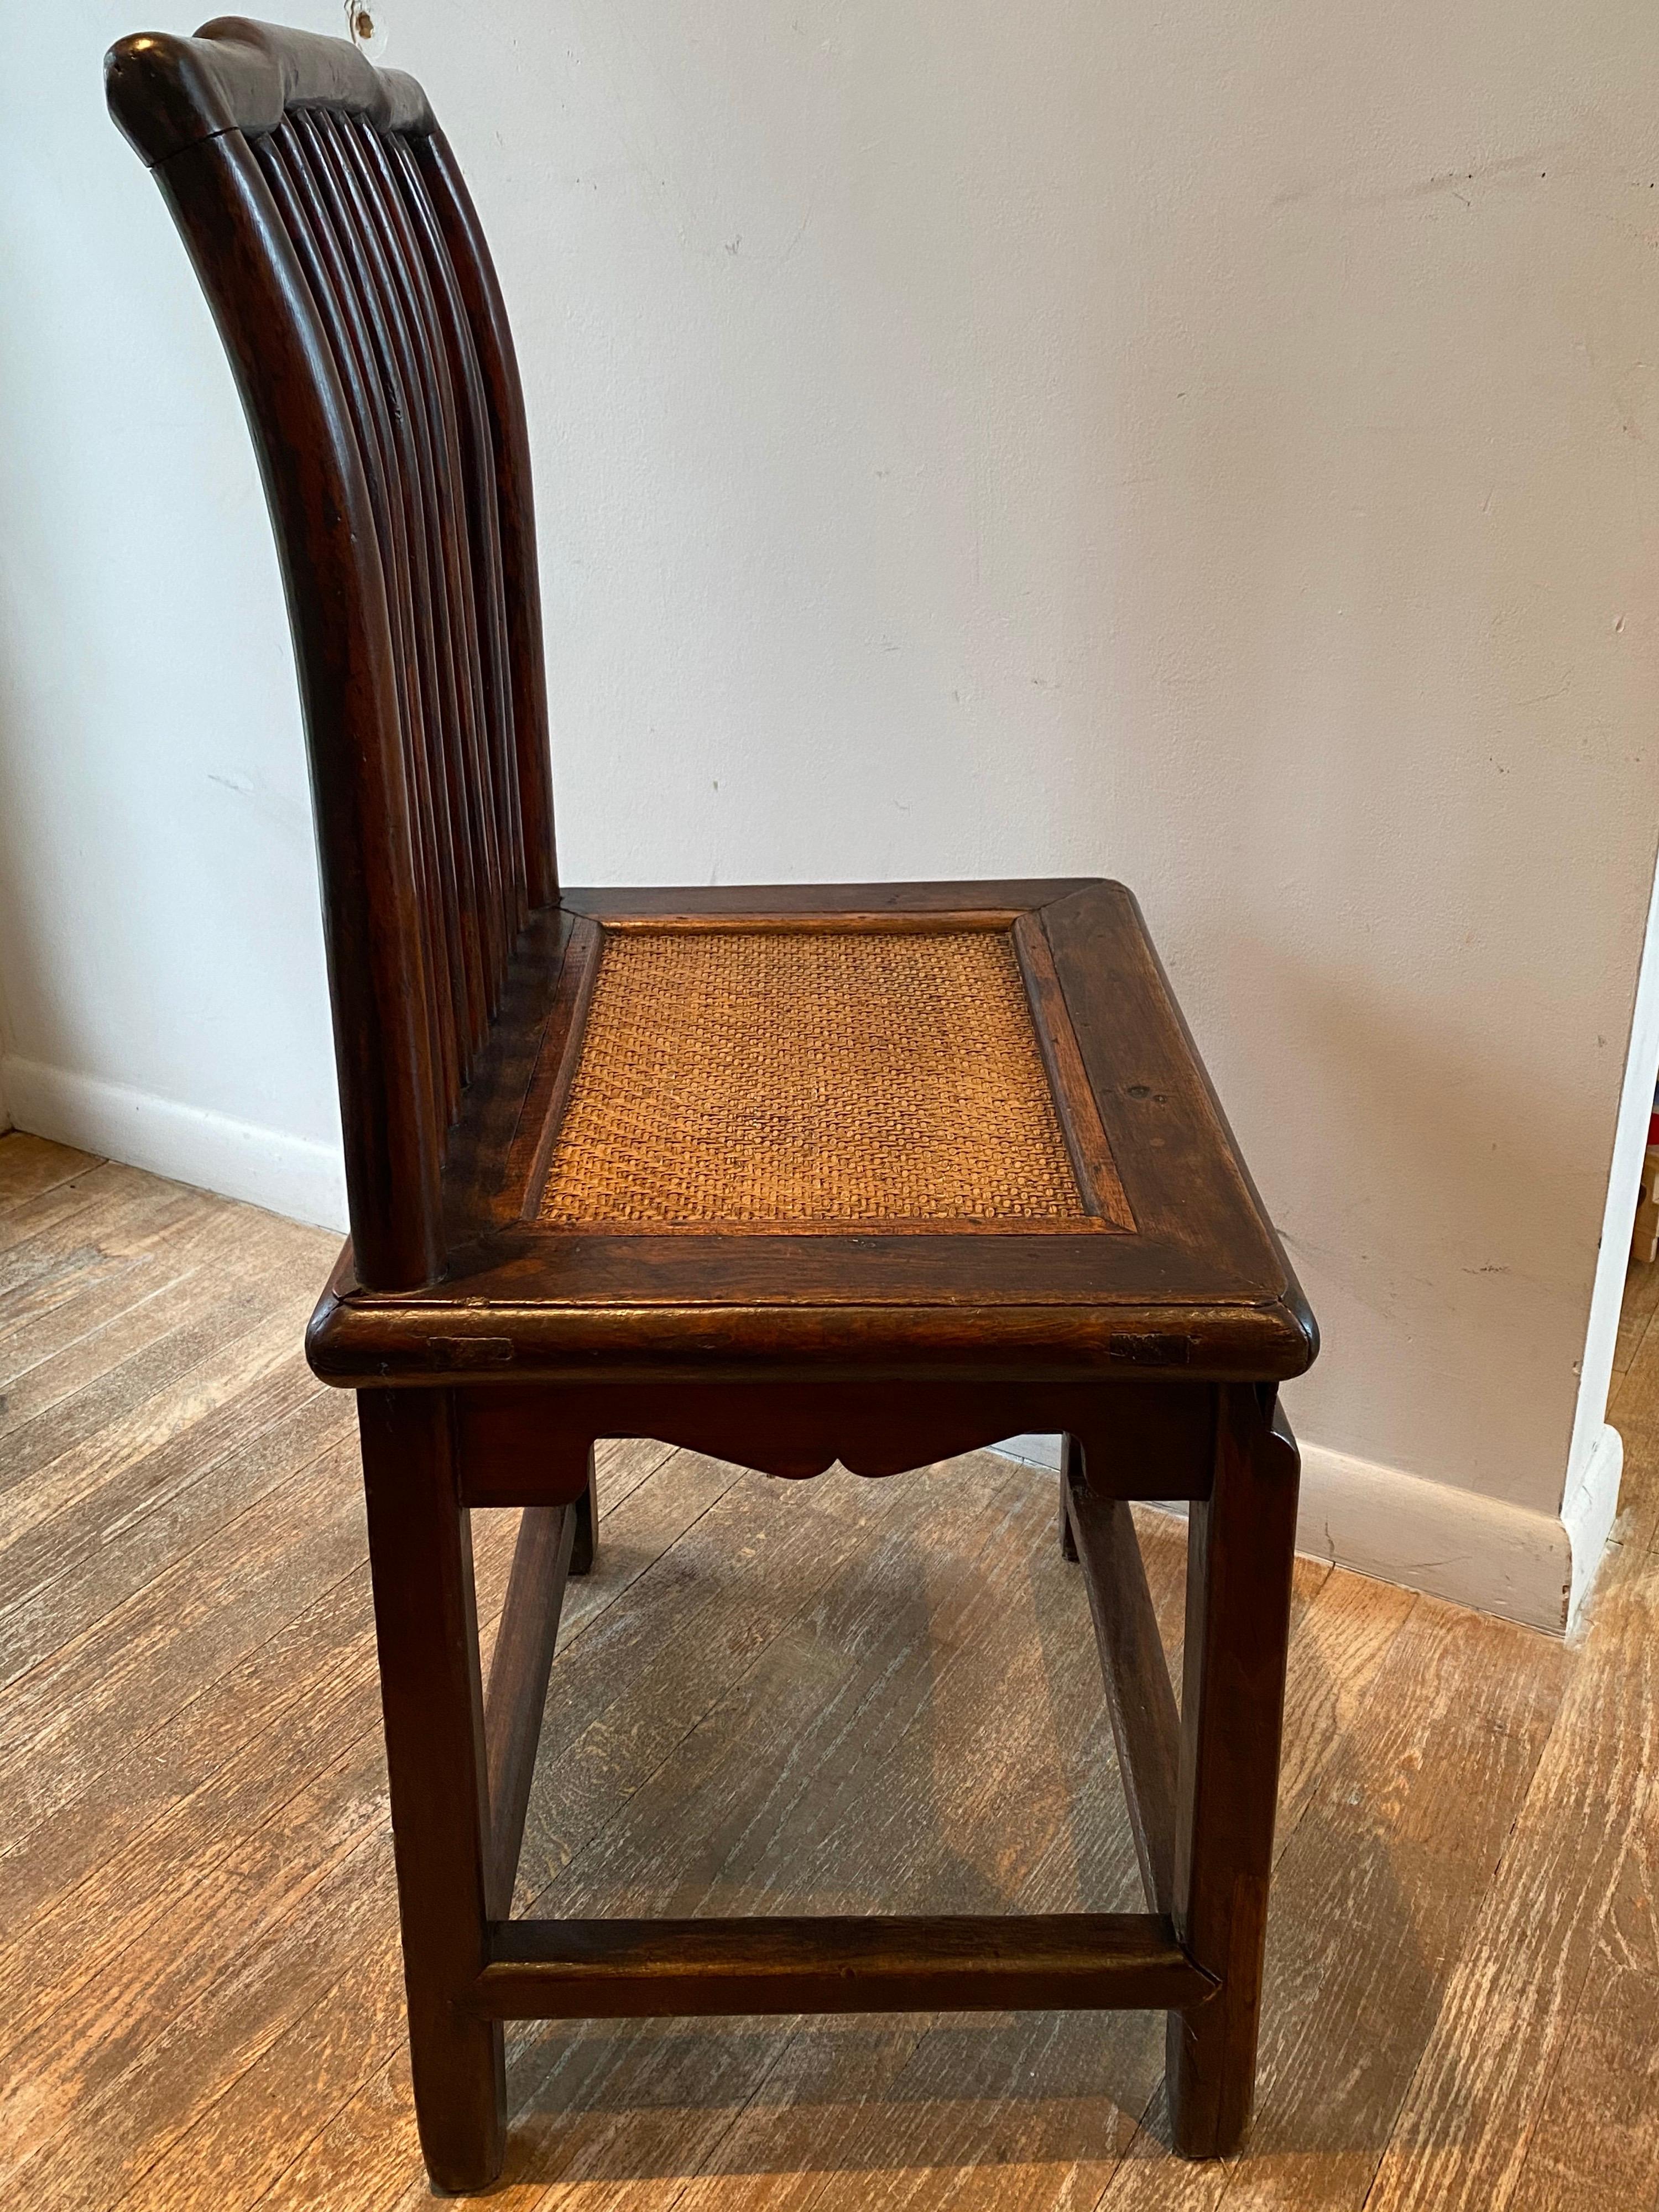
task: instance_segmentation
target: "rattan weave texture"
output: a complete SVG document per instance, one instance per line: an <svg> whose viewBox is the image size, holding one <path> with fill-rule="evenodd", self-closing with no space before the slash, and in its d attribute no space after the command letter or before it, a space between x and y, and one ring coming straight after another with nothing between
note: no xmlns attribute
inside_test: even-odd
<svg viewBox="0 0 1659 2212"><path fill-rule="evenodd" d="M715 929L663 928L605 933L581 1042L538 1210L544 1225L626 1229L805 1228L815 1224L1081 1223L1086 1218L1042 1062L1016 955L1004 930Z"/></svg>

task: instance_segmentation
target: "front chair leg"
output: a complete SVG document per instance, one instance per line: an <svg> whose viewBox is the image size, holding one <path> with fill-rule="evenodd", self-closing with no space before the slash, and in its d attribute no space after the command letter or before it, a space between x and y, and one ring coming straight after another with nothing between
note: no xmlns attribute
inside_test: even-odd
<svg viewBox="0 0 1659 2212"><path fill-rule="evenodd" d="M1213 1494L1191 1506L1174 1894L1176 1931L1189 1955L1217 1978L1217 1991L1189 2012L1169 2016L1167 2080L1174 2148L1189 2159L1224 2155L1238 2147L1252 2110L1287 1651L1298 1480L1297 1450L1267 1387L1227 1385L1220 1392Z"/></svg>
<svg viewBox="0 0 1659 2212"><path fill-rule="evenodd" d="M505 2151L505 2082L501 2026L468 2014L465 2006L486 1960L486 1767L470 1522L460 1500L451 1399L444 1391L380 1389L357 1394L417 2125L427 2166L436 2187L455 2192L487 2188L500 2174Z"/></svg>

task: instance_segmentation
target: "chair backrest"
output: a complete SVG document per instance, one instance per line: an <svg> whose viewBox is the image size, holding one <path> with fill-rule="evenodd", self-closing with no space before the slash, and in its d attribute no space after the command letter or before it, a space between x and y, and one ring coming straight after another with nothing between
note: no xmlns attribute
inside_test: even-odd
<svg viewBox="0 0 1659 2212"><path fill-rule="evenodd" d="M441 1179L447 1139L527 913L556 900L545 693L528 448L520 380L499 286L467 189L418 84L373 66L349 43L227 17L189 38L141 34L113 47L105 65L111 112L160 182L192 257L235 371L257 447L282 561L305 714L317 822L356 1275L376 1288L414 1288L442 1271Z"/></svg>

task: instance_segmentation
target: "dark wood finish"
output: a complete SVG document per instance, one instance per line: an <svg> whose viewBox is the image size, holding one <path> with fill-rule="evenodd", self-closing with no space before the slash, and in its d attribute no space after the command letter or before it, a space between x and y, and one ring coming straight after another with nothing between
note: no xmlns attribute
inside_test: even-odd
<svg viewBox="0 0 1659 2212"><path fill-rule="evenodd" d="M548 712L529 442L516 355L499 283L470 193L443 133L434 122L428 131L410 131L405 141L426 181L430 201L452 258L484 383L495 462L500 556L527 895L532 908L550 906L557 896Z"/></svg>
<svg viewBox="0 0 1659 2212"><path fill-rule="evenodd" d="M578 1508L572 1506L526 1508L522 1516L489 1674L484 1711L489 1832L485 1900L491 1917L501 1920L509 1914L566 1582L572 1567Z"/></svg>
<svg viewBox="0 0 1659 2212"><path fill-rule="evenodd" d="M914 2010L1134 2009L1198 2004L1213 1995L1215 1984L1182 1951L1165 1916L1063 1914L1014 1917L889 1917L507 1923L491 1930L491 1961L478 1979L472 2001L477 2012L491 2018L606 2017Z"/></svg>
<svg viewBox="0 0 1659 2212"><path fill-rule="evenodd" d="M1284 1698L1299 1464L1294 1440L1266 1388L1232 1387L1222 1392L1213 1492L1191 1509L1173 1917L1183 1948L1222 1984L1205 2005L1170 2015L1166 2065L1175 2148L1191 2158L1226 2154L1243 2137L1252 2104Z"/></svg>
<svg viewBox="0 0 1659 2212"><path fill-rule="evenodd" d="M1206 1492L1213 1473L1214 1407L1210 1393L1158 1380L1088 1389L963 1384L954 1388L811 1382L702 1383L689 1379L665 1383L570 1386L550 1389L480 1386L455 1390L467 1503L477 1506L573 1502L583 1495L592 1440L638 1435L688 1447L784 1477L811 1478L836 1463L871 1477L895 1474L1030 1431L1039 1420L1070 1419L1089 1439L1089 1483L1098 1496L1145 1496L1148 1462L1158 1464L1163 1496L1177 1499Z"/></svg>
<svg viewBox="0 0 1659 2212"><path fill-rule="evenodd" d="M1059 1499L1057 1529L1060 1548L1062 1557L1074 1564L1079 1558L1070 1511L1069 1500L1073 1470L1070 1462L1070 1437L1061 1437L1062 1460L1058 1485Z"/></svg>
<svg viewBox="0 0 1659 2212"><path fill-rule="evenodd" d="M579 1577L591 1573L597 1553L597 1536L599 1511L597 1486L596 1455L590 1446L586 1489L574 1501L572 1510L574 1516L573 1547L569 1564L569 1573Z"/></svg>
<svg viewBox="0 0 1659 2212"><path fill-rule="evenodd" d="M352 1232L307 1340L317 1374L359 1395L416 2098L429 2168L443 2187L484 2186L502 2160L501 2031L484 2013L1145 2003L1170 2010L1172 2124L1181 2148L1207 2155L1237 2142L1250 2104L1295 1500L1293 1446L1267 1422L1274 1385L1314 1358L1314 1324L1215 1099L1130 892L1096 879L570 891L557 884L528 434L507 317L475 208L421 88L338 43L228 18L197 36L127 39L107 58L109 105L171 205L227 346L263 471L289 600L315 799ZM533 1927L504 1924L565 1577L592 1564L595 1440L647 1435L796 1478L832 1463L888 1475L1027 1430L1072 1437L1061 1540L1082 1555L1147 1886L1159 1915L1105 1920ZM537 1207L606 931L802 927L1009 931L1086 1217L854 1228L710 1226L614 1235L544 1227ZM1173 1706L1124 1499L1186 1498L1193 1510L1186 1689L1174 1786ZM485 1718L471 1600L469 1508L527 1508Z"/></svg>
<svg viewBox="0 0 1659 2212"><path fill-rule="evenodd" d="M212 271L209 296L239 377L278 532L312 759L354 1248L370 1279L393 1288L433 1279L441 1269L440 1137L430 1103L431 1035L404 752L382 560L354 422L329 336L260 166L245 138L228 131L188 145L157 168L158 179L200 268Z"/></svg>
<svg viewBox="0 0 1659 2212"><path fill-rule="evenodd" d="M1164 1369L1204 1379L1284 1378L1309 1364L1316 1341L1310 1316L1216 1113L1128 894L1115 884L870 885L805 890L561 894L564 927L533 924L452 1139L445 1195L447 1268L443 1280L393 1300L367 1288L356 1267L341 1272L313 1328L312 1356L319 1371L341 1383L447 1375L461 1338L489 1338L490 1362L539 1382L659 1370L670 1348L704 1373L791 1362L940 1382L981 1376L1001 1352L1011 1379L1039 1372L1056 1382ZM665 914L728 917L854 913L958 916L975 907L1036 916L1056 951L1054 967L1092 1095L1135 1224L1133 1233L597 1235L547 1231L524 1218L533 1206L597 939L586 931ZM1121 973L1115 993L1096 988L1096 969Z"/></svg>
<svg viewBox="0 0 1659 2212"><path fill-rule="evenodd" d="M529 914L556 897L527 441L518 377L494 270L455 163L413 81L374 70L349 45L229 19L195 40L149 34L122 41L106 64L111 110L156 176L191 251L233 362L260 460L285 577L305 711L318 824L356 1263L364 1281L393 1291L436 1281L444 1271L442 1178L449 1134Z"/></svg>
<svg viewBox="0 0 1659 2212"><path fill-rule="evenodd" d="M533 1222L565 1103L580 1061L580 1048L599 965L603 935L598 925L586 917L574 918L562 945L552 1003L540 1032L540 1042L516 1115L515 1144L508 1148L509 1164L523 1168L519 1218Z"/></svg>
<svg viewBox="0 0 1659 2212"><path fill-rule="evenodd" d="M504 2048L500 2027L463 2009L488 1960L486 1767L470 1529L460 1497L451 1403L444 1394L362 1392L359 1405L373 1586L415 2090L424 2157L437 2185L456 2191L477 2186L498 2172L504 2152Z"/></svg>
<svg viewBox="0 0 1659 2212"><path fill-rule="evenodd" d="M812 1291L832 1272L850 1277L858 1258L843 1240L823 1237L781 1239L769 1297L758 1283L745 1294L720 1296L728 1249L750 1240L730 1237L621 1238L600 1251L600 1240L574 1237L542 1275L580 1290L568 1303L538 1290L538 1261L449 1280L445 1294L394 1301L356 1290L347 1256L323 1296L308 1333L309 1358L320 1377L344 1387L443 1383L464 1370L489 1370L501 1382L574 1383L598 1376L617 1382L823 1375L950 1387L1000 1378L1010 1383L1102 1388L1129 1376L1181 1374L1192 1384L1248 1379L1261 1367L1305 1368L1308 1340L1293 1324L1258 1310L1194 1304L1176 1312L1153 1300L1127 1300L1087 1311L1045 1301L1040 1280L1022 1302L978 1307L969 1281L954 1304L939 1286L940 1255L927 1249L940 1240L912 1236L869 1239L867 1297ZM1002 1254L1018 1239L961 1239ZM717 1278L705 1303L697 1302L698 1274ZM1064 1248L1065 1237L1031 1238L1032 1244ZM963 1259L961 1275L980 1273Z"/></svg>
<svg viewBox="0 0 1659 2212"><path fill-rule="evenodd" d="M1064 1437L1061 1501L1074 1553L1082 1564L1103 1669L1106 1695L1146 1894L1155 1912L1168 1914L1172 1909L1180 1719L1130 1509L1124 1500L1094 1494L1085 1484L1083 1447L1074 1436Z"/></svg>
<svg viewBox="0 0 1659 2212"><path fill-rule="evenodd" d="M1121 1229L1134 1231L1136 1224L1119 1188L1116 1165L1102 1124L1045 934L1037 915L1029 909L1018 915L1011 931L1035 1017L1035 1025L1079 1187L1091 1210Z"/></svg>

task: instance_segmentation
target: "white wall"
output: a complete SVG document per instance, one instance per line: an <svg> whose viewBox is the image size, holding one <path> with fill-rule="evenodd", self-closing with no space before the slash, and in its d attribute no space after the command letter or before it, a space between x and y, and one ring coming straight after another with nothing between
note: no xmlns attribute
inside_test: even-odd
<svg viewBox="0 0 1659 2212"><path fill-rule="evenodd" d="M423 76L472 179L516 317L538 459L564 866L572 880L712 880L1101 871L1133 883L1325 1330L1322 1363L1291 1395L1316 1498L1369 1500L1345 1556L1559 1620L1562 1496L1656 843L1659 466L1659 17L1636 0L1411 0L1376 11L1177 0L1154 7L658 0L387 0L384 58ZM276 572L229 378L158 196L102 115L97 60L132 8L27 0L0 100L4 411L0 416L0 943L13 1114L314 1213L335 1203L331 1067L300 742ZM1490 1559L1513 1538L1537 1554L1519 1595L1492 1594ZM293 19L335 28L329 0L288 0Z"/></svg>

